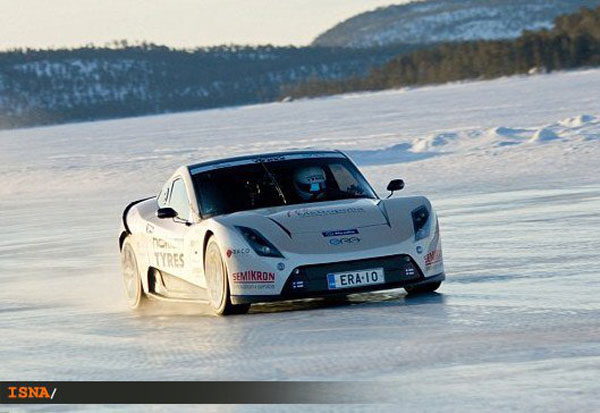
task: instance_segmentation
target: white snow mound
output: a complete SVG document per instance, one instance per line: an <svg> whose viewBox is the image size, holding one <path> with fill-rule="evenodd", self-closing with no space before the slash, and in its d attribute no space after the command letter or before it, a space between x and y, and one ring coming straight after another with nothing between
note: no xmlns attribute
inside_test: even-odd
<svg viewBox="0 0 600 413"><path fill-rule="evenodd" d="M600 122L600 119L594 116L590 115L583 114L578 116L567 118L559 122L560 125L566 127L570 128L581 127L587 124Z"/></svg>
<svg viewBox="0 0 600 413"><path fill-rule="evenodd" d="M447 133L436 134L423 138L418 138L413 140L412 145L412 152L421 153L425 152L438 151L443 147L447 146L451 142L458 138L458 134L454 132L445 132Z"/></svg>
<svg viewBox="0 0 600 413"><path fill-rule="evenodd" d="M531 142L546 142L556 140L560 138L555 132L548 128L541 128L537 130L536 130L533 136L530 141Z"/></svg>

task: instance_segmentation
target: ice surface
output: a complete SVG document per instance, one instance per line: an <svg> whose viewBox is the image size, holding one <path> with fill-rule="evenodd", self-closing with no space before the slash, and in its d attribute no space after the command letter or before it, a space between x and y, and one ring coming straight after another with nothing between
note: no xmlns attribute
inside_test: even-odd
<svg viewBox="0 0 600 413"><path fill-rule="evenodd" d="M220 380L381 380L398 384L396 398L406 409L429 410L600 410L600 231L600 70L583 71L438 86L132 119L0 132L0 227L4 236L0 239L0 379ZM249 316L219 318L206 315L203 308L159 305L142 314L127 311L122 294L118 262L117 235L121 211L128 201L157 193L166 178L181 164L225 156L294 148L336 148L349 151L382 196L390 178L405 178L407 194L428 194L439 212L448 277L439 294L410 299L400 290L351 297L351 304L314 301L260 306Z"/></svg>

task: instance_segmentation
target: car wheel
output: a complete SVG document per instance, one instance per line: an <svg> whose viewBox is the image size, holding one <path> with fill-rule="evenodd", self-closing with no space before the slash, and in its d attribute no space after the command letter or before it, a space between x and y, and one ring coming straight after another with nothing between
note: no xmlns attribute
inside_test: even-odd
<svg viewBox="0 0 600 413"><path fill-rule="evenodd" d="M441 282L432 282L434 283L430 283L414 286L410 286L404 287L404 288L409 295L426 293L430 293L435 291L441 286Z"/></svg>
<svg viewBox="0 0 600 413"><path fill-rule="evenodd" d="M133 309L137 309L143 306L147 302L147 298L144 294L134 249L129 239L126 239L121 250L121 269L123 277L124 287L127 300L129 307Z"/></svg>
<svg viewBox="0 0 600 413"><path fill-rule="evenodd" d="M208 241L205 253L205 274L210 304L213 310L217 315L240 314L247 313L250 307L250 304L236 305L231 304L228 280L227 269L222 257L221 250L213 236Z"/></svg>

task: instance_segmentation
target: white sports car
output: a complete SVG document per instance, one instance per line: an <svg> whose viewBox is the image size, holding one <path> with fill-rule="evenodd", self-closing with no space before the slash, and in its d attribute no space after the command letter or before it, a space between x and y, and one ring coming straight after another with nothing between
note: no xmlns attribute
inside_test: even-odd
<svg viewBox="0 0 600 413"><path fill-rule="evenodd" d="M437 216L427 198L420 196L380 199L349 157L338 151L302 151L237 157L180 167L166 183L158 196L133 202L124 209L119 243L126 295L130 306L137 309L149 297L164 300L208 303L217 314L245 313L252 303L346 294L403 287L410 293L431 292L437 289L445 278ZM388 186L390 194L405 187L402 180L392 180Z"/></svg>

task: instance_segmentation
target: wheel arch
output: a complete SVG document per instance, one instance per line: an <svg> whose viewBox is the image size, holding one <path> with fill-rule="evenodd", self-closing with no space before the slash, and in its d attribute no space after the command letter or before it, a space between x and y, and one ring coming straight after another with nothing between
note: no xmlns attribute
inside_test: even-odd
<svg viewBox="0 0 600 413"><path fill-rule="evenodd" d="M219 222L211 221L207 227L202 230L197 239L202 242L202 247L201 251L202 257L202 269L204 272L204 267L209 240L214 239L219 248L221 255L227 274L228 282L230 283L231 268L230 267L235 260L234 257L227 259L226 252L233 242L235 246L234 234L231 229Z"/></svg>
<svg viewBox="0 0 600 413"><path fill-rule="evenodd" d="M129 235L126 231L122 231L119 236L118 243L119 241L119 250L121 251L123 247L125 240Z"/></svg>
<svg viewBox="0 0 600 413"><path fill-rule="evenodd" d="M203 243L203 250L202 248L203 254L203 259L204 259L208 242L212 236L213 238L214 236L214 232L210 229L205 232Z"/></svg>

